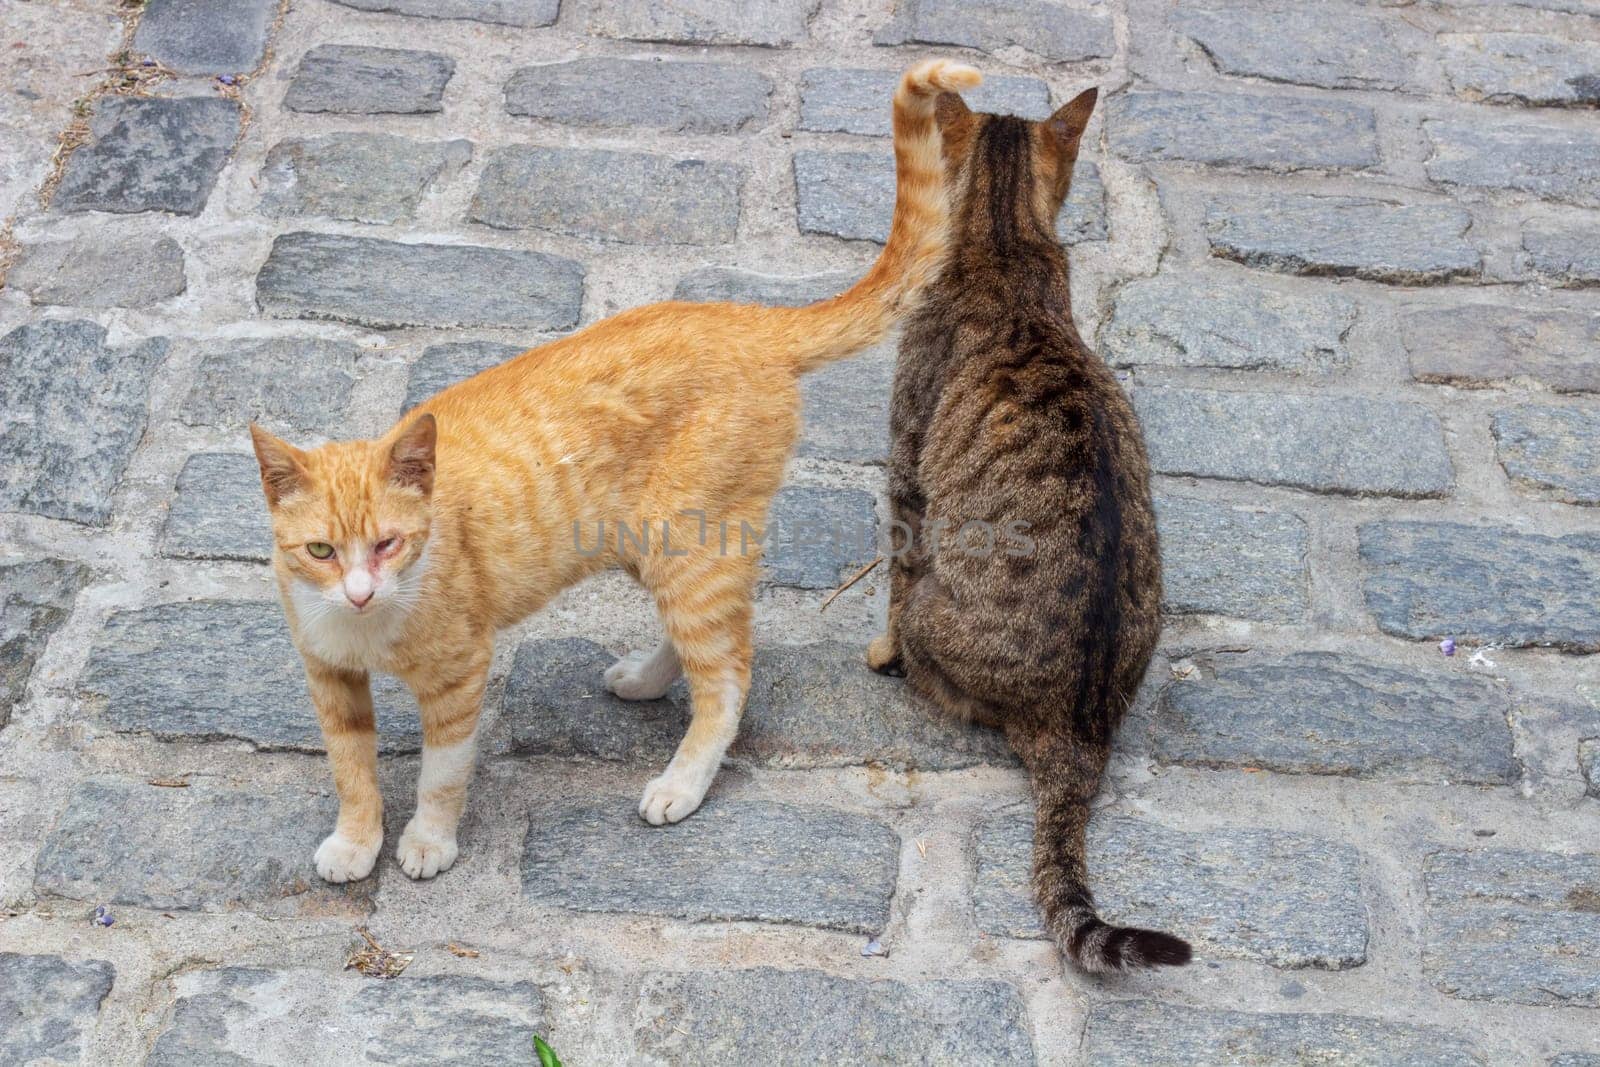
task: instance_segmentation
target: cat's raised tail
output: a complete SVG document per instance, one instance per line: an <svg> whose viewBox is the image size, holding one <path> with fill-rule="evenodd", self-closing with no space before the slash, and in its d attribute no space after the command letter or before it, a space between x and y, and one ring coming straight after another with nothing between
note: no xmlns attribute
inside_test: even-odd
<svg viewBox="0 0 1600 1067"><path fill-rule="evenodd" d="M902 77L894 95L892 112L896 169L896 196L888 239L876 263L860 281L839 296L797 310L794 357L799 374L847 357L879 341L909 307L910 300L939 275L948 246L949 218L942 173L941 139L934 112L939 94L973 89L983 81L978 69L946 60L929 60L909 69Z"/></svg>
<svg viewBox="0 0 1600 1067"><path fill-rule="evenodd" d="M1108 924L1098 916L1087 883L1085 832L1106 757L1106 747L1078 740L1052 726L1023 720L1007 723L1007 737L1030 772L1036 801L1032 882L1047 932L1078 968L1089 973L1121 972L1160 966L1183 966L1191 961L1191 945L1179 937L1159 931Z"/></svg>

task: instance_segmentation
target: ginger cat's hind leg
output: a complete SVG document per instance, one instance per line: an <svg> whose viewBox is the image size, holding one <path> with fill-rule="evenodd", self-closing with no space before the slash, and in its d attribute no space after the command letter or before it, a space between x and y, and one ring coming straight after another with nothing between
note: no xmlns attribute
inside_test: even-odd
<svg viewBox="0 0 1600 1067"><path fill-rule="evenodd" d="M608 690L621 699L635 701L653 700L664 696L683 673L682 665L670 637L665 637L653 652L636 652L619 659L604 672L603 679Z"/></svg>
<svg viewBox="0 0 1600 1067"><path fill-rule="evenodd" d="M647 785L639 808L641 816L654 826L680 821L697 809L715 777L724 754L737 732L749 683L752 652L751 628L757 559L738 555L721 555L712 545L680 558L655 557L641 575L656 598L668 636L689 684L693 716L688 730L665 771Z"/></svg>

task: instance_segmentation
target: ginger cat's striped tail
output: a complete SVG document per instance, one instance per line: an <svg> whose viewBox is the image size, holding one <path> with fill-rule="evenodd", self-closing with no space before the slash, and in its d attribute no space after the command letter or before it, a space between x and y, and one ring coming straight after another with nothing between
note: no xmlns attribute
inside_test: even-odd
<svg viewBox="0 0 1600 1067"><path fill-rule="evenodd" d="M934 114L938 94L968 90L980 84L983 76L973 67L944 60L929 60L904 73L893 98L893 126L896 167L896 197L888 240L876 263L860 281L839 296L797 310L797 343L793 353L798 374L853 354L879 341L908 308L908 302L939 275L947 248L949 221L942 174L941 138Z"/></svg>

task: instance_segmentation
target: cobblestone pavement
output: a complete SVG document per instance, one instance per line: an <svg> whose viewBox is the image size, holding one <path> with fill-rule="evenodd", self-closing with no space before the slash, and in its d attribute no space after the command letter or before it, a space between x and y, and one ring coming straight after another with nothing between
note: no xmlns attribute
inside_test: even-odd
<svg viewBox="0 0 1600 1067"><path fill-rule="evenodd" d="M1600 324L1600 4L1590 0L898 0L288 0L11 1L0 15L0 214L15 213L0 342L0 1063L531 1063L531 1033L545 1034L569 1063L1600 1064ZM1103 97L1063 220L1081 328L1127 377L1156 465L1172 615L1093 823L1092 871L1107 916L1182 932L1198 949L1191 968L1096 982L1064 973L1026 895L1027 783L997 737L941 723L858 661L886 600L871 578L817 611L862 553L778 546L759 602L757 675L743 735L702 812L670 830L645 827L633 805L682 728L684 702L622 706L600 690L601 668L656 636L647 599L620 576L582 586L502 641L460 864L432 883L409 882L386 855L371 881L338 889L318 882L309 859L333 812L319 740L264 565L268 539L243 425L252 415L301 440L376 433L429 391L575 325L670 295L802 301L836 291L874 258L892 206L886 91L900 68L931 54L965 57L989 75L975 102L1038 117L1091 83ZM810 378L806 429L779 514L881 521L888 347ZM391 843L410 805L420 739L408 696L380 685ZM388 983L341 969L360 926L416 960ZM47 207L40 200L61 137L75 144Z"/></svg>

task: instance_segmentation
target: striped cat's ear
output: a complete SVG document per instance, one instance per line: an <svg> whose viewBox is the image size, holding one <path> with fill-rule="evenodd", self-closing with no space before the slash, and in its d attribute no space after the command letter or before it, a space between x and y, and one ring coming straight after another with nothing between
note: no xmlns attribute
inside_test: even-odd
<svg viewBox="0 0 1600 1067"><path fill-rule="evenodd" d="M275 508L280 501L304 489L310 480L304 464L304 453L252 422L249 427L262 479L263 487L269 506Z"/></svg>
<svg viewBox="0 0 1600 1067"><path fill-rule="evenodd" d="M1074 98L1055 112L1047 122L1047 127L1057 140L1065 144L1071 143L1074 148L1086 129L1096 104L1098 92L1097 88L1090 88Z"/></svg>
<svg viewBox="0 0 1600 1067"><path fill-rule="evenodd" d="M432 413L424 413L406 426L391 446L389 457L389 479L396 485L419 489L425 494L431 494L434 479L437 430L436 421Z"/></svg>
<svg viewBox="0 0 1600 1067"><path fill-rule="evenodd" d="M971 115L971 110L964 100L959 94L952 92L940 92L935 101L935 117L938 124L942 127Z"/></svg>

